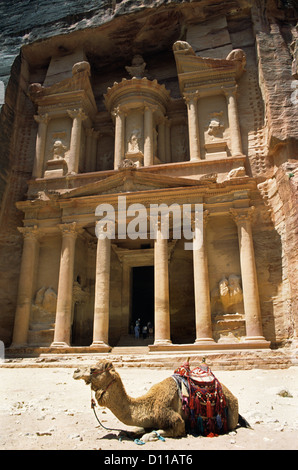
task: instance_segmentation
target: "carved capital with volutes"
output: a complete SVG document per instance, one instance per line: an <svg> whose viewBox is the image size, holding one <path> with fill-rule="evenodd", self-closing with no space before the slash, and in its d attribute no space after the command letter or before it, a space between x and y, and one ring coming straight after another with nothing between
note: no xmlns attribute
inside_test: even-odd
<svg viewBox="0 0 298 470"><path fill-rule="evenodd" d="M196 102L200 96L198 90L197 90L193 92L184 93L183 97L185 102L188 106L191 104L197 103Z"/></svg>
<svg viewBox="0 0 298 470"><path fill-rule="evenodd" d="M62 233L63 238L64 237L68 236L76 238L78 234L82 232L82 227L76 222L73 222L69 223L59 224L58 226Z"/></svg>
<svg viewBox="0 0 298 470"><path fill-rule="evenodd" d="M27 239L38 241L42 234L38 226L36 225L32 226L18 227L18 231L21 233L22 233L24 240Z"/></svg>
<svg viewBox="0 0 298 470"><path fill-rule="evenodd" d="M83 112L82 108L78 108L80 109L71 110L67 110L68 115L73 119L80 119L82 121L86 119L87 119L88 116Z"/></svg>
<svg viewBox="0 0 298 470"><path fill-rule="evenodd" d="M44 113L46 114L40 114L34 115L34 120L39 124L45 124L45 125L49 122L50 118L48 114L49 113Z"/></svg>
<svg viewBox="0 0 298 470"><path fill-rule="evenodd" d="M234 221L237 225L240 225L247 222L252 223L254 215L255 208L256 207L253 206L246 208L241 208L237 209L233 208L229 211Z"/></svg>

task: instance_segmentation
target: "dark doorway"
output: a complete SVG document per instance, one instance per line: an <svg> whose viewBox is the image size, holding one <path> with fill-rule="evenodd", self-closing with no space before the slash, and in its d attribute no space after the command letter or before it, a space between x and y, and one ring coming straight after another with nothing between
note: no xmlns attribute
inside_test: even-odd
<svg viewBox="0 0 298 470"><path fill-rule="evenodd" d="M134 326L136 322L139 318L140 320L141 327L148 324L149 321L153 328L154 324L154 266L143 266L141 267L136 267L132 268L132 314L131 321Z"/></svg>

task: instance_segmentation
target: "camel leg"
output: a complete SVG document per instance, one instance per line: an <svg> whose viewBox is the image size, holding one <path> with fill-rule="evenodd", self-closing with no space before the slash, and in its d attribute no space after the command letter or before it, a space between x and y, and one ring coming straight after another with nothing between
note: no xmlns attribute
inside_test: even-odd
<svg viewBox="0 0 298 470"><path fill-rule="evenodd" d="M166 425L161 429L147 433L142 436L142 440L146 442L146 441L157 440L158 438L157 433L164 438L168 437L172 438L177 437L181 437L185 435L185 423L182 417L177 413L173 411L168 414L166 422L171 424L170 426Z"/></svg>

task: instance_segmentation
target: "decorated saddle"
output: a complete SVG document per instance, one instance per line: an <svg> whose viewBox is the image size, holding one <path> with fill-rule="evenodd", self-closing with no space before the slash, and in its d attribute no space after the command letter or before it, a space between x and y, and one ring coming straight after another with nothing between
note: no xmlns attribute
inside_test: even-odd
<svg viewBox="0 0 298 470"><path fill-rule="evenodd" d="M188 361L175 370L172 376L177 384L180 397L182 401L182 407L186 417L186 432L211 437L228 432L227 423L227 406L221 385L208 366L204 364L191 370Z"/></svg>

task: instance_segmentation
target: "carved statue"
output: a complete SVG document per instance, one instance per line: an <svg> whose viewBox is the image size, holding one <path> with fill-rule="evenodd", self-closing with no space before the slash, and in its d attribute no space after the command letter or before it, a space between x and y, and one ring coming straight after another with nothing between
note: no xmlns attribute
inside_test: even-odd
<svg viewBox="0 0 298 470"><path fill-rule="evenodd" d="M143 78L146 74L146 64L143 59L144 58L140 55L135 55L132 60L132 62L131 66L126 66L125 68L127 72L132 76L130 77Z"/></svg>
<svg viewBox="0 0 298 470"><path fill-rule="evenodd" d="M140 152L139 144L140 140L140 130L138 129L134 129L132 132L132 133L128 142L128 153L136 153Z"/></svg>
<svg viewBox="0 0 298 470"><path fill-rule="evenodd" d="M222 131L224 128L224 126L221 121L217 118L213 117L210 122L208 126L207 134L213 137L217 137L221 138L222 136Z"/></svg>
<svg viewBox="0 0 298 470"><path fill-rule="evenodd" d="M241 277L234 274L231 274L228 278L224 276L220 281L217 288L216 288L211 292L212 304L220 303L225 313L230 313L231 308L241 303L243 299L243 294L241 286Z"/></svg>
<svg viewBox="0 0 298 470"><path fill-rule="evenodd" d="M53 159L56 160L64 159L66 149L66 145L65 147L60 140L56 140L54 143L53 148Z"/></svg>

